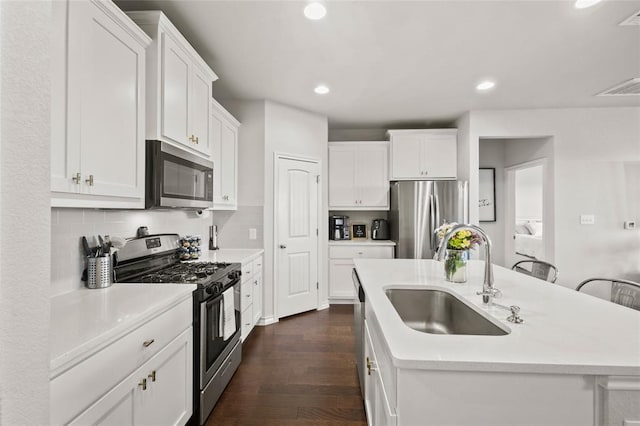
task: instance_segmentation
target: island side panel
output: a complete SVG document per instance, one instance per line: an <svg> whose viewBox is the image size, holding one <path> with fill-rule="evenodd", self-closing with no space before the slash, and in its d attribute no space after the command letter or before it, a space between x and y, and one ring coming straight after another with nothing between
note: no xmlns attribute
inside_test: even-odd
<svg viewBox="0 0 640 426"><path fill-rule="evenodd" d="M489 372L469 372L398 369L397 417L399 425L449 425L536 426L543 425L582 426L594 424L594 404L595 376L540 374L524 374Z"/></svg>

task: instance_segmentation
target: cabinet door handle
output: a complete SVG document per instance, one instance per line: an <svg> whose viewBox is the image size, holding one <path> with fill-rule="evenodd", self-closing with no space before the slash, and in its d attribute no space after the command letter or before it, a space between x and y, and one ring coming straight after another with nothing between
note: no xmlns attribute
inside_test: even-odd
<svg viewBox="0 0 640 426"><path fill-rule="evenodd" d="M198 144L199 144L199 137L196 136L195 139L195 143Z"/></svg>
<svg viewBox="0 0 640 426"><path fill-rule="evenodd" d="M139 384L138 384L142 389L144 392L147 388L147 380L145 377L144 380L143 378Z"/></svg>
<svg viewBox="0 0 640 426"><path fill-rule="evenodd" d="M371 375L371 371L376 371L376 370L373 365L374 365L373 361L368 357L366 358L366 362L368 373L368 375Z"/></svg>
<svg viewBox="0 0 640 426"><path fill-rule="evenodd" d="M254 280L254 285L258 286L256 285L258 285L258 281L256 280Z"/></svg>
<svg viewBox="0 0 640 426"><path fill-rule="evenodd" d="M89 175L89 178L84 181L90 186L93 186L94 184L94 177L93 175Z"/></svg>
<svg viewBox="0 0 640 426"><path fill-rule="evenodd" d="M143 344L144 347L148 347L152 344L154 343L155 339L149 339L151 340L144 341Z"/></svg>
<svg viewBox="0 0 640 426"><path fill-rule="evenodd" d="M282 244L280 246L281 249L285 249L288 247L286 245Z"/></svg>
<svg viewBox="0 0 640 426"><path fill-rule="evenodd" d="M147 376L152 379L150 380L153 382L157 381L156 380L156 371L154 370Z"/></svg>
<svg viewBox="0 0 640 426"><path fill-rule="evenodd" d="M77 172L72 178L72 182L73 180L76 185L79 185L81 180L81 173Z"/></svg>
<svg viewBox="0 0 640 426"><path fill-rule="evenodd" d="M250 297L252 296L249 294L248 293L245 297L249 298Z"/></svg>

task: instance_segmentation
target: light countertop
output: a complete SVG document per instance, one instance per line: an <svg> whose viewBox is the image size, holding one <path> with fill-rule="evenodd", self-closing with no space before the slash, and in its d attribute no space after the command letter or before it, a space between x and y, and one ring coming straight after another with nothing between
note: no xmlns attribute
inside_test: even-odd
<svg viewBox="0 0 640 426"><path fill-rule="evenodd" d="M386 246L394 246L397 244L391 240L383 240L361 239L357 239L355 240L329 240L329 246L338 246L361 245Z"/></svg>
<svg viewBox="0 0 640 426"><path fill-rule="evenodd" d="M234 263L245 263L254 260L260 256L265 251L262 249L223 249L225 248L217 250L202 250L202 255L196 260L200 261Z"/></svg>
<svg viewBox="0 0 640 426"><path fill-rule="evenodd" d="M83 289L56 296L51 299L50 347L50 377L54 377L63 371L95 353L151 319L183 301L192 298L192 293L196 288L195 284L116 284L104 289Z"/></svg>
<svg viewBox="0 0 640 426"><path fill-rule="evenodd" d="M401 368L459 371L491 371L537 373L640 376L640 312L557 285L546 282L494 265L495 282L494 286L502 291L503 297L495 301L503 305L517 305L521 307L520 315L524 320L524 324L515 324L505 321L510 312L497 307L487 308L476 293L482 289L484 262L473 260L469 263L468 282L463 284L444 281L443 263L432 260L388 259L355 259L355 265L366 294L367 312L374 314L366 320L375 322L381 329L395 366ZM412 329L404 324L383 291L389 287L410 288L439 288L451 291L481 314L491 317L511 333L503 336L438 335L423 333Z"/></svg>

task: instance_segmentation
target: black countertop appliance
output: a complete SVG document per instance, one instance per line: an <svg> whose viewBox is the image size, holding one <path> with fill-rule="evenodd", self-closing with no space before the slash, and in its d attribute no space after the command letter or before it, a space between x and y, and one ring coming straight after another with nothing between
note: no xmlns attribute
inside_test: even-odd
<svg viewBox="0 0 640 426"><path fill-rule="evenodd" d="M389 240L390 236L389 224L386 219L374 219L372 223L372 231L371 238L374 240Z"/></svg>

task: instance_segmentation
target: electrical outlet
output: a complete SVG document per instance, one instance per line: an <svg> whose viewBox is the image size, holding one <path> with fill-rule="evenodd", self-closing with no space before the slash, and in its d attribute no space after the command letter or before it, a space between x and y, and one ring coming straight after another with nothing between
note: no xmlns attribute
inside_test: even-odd
<svg viewBox="0 0 640 426"><path fill-rule="evenodd" d="M636 222L634 221L625 221L624 224L624 229L631 230L635 230L636 228Z"/></svg>
<svg viewBox="0 0 640 426"><path fill-rule="evenodd" d="M249 231L249 239L252 240L256 240L257 238L257 232L256 228L250 228Z"/></svg>
<svg viewBox="0 0 640 426"><path fill-rule="evenodd" d="M580 224L583 225L591 225L595 224L595 216L593 215L580 215Z"/></svg>

